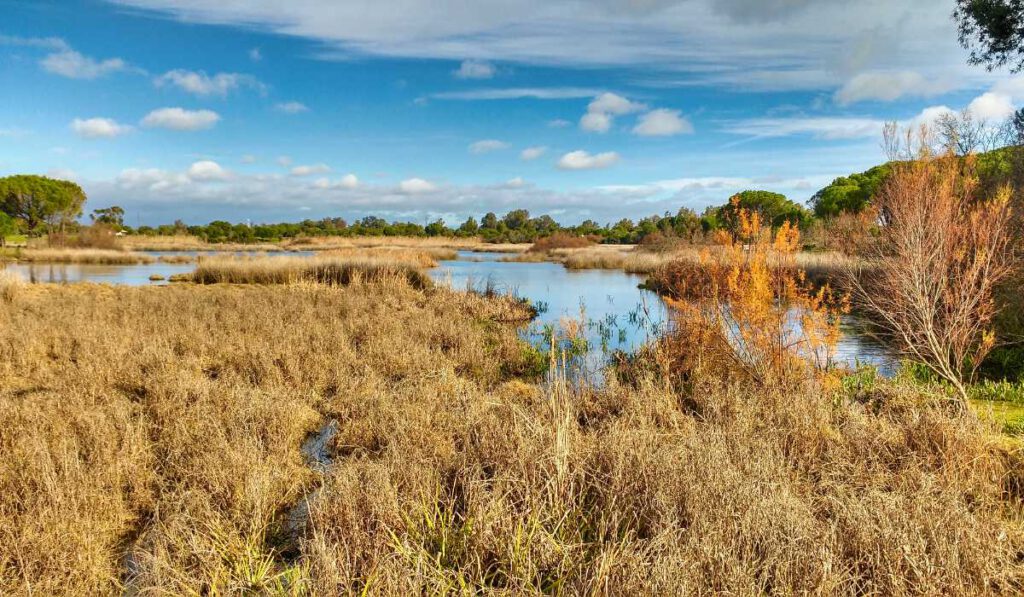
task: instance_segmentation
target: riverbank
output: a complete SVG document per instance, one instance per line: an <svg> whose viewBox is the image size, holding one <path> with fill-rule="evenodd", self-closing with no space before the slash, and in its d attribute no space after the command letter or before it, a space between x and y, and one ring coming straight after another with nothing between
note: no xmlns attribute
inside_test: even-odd
<svg viewBox="0 0 1024 597"><path fill-rule="evenodd" d="M953 414L938 397L883 379L831 388L810 384L785 395L704 377L674 388L652 373L594 387L539 380L536 355L505 321L520 308L515 301L388 280L337 287L314 284L141 287L25 285L0 294L0 562L3 593L108 594L125 590L172 593L293 592L443 593L461 590L521 593L664 592L956 593L1014 592L1024 580L1018 487L1020 465L982 421Z"/></svg>

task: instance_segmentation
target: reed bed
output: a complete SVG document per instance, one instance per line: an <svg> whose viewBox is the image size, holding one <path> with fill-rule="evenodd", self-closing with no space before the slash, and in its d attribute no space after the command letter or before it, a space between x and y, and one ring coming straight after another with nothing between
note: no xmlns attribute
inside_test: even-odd
<svg viewBox="0 0 1024 597"><path fill-rule="evenodd" d="M458 252L454 249L430 246L413 248L386 246L377 246L375 247L351 247L327 249L319 251L317 255L328 256L377 258L387 260L395 260L406 263L414 263L423 268L437 267L438 261L453 260L458 259Z"/></svg>
<svg viewBox="0 0 1024 597"><path fill-rule="evenodd" d="M287 249L276 243L209 243L196 236L188 235L159 236L132 235L120 237L119 242L128 249L139 251L194 251L237 252L260 251L269 252L283 251Z"/></svg>
<svg viewBox="0 0 1024 597"><path fill-rule="evenodd" d="M784 394L697 377L678 388L657 376L657 362L599 388L569 385L556 373L546 383L522 375L533 361L512 327L499 322L516 303L438 288L425 290L391 282L330 286L24 287L0 308L0 594L551 594L1014 594L1023 590L1019 457L998 447L978 420L952 414L940 400L895 382L863 379L830 389L811 384ZM304 457L302 445L319 432L323 437L323 462Z"/></svg>
<svg viewBox="0 0 1024 597"><path fill-rule="evenodd" d="M75 249L40 248L22 250L17 254L20 261L47 263L99 264L110 265L123 265L146 264L154 262L155 258L146 254L127 251L83 248Z"/></svg>
<svg viewBox="0 0 1024 597"><path fill-rule="evenodd" d="M301 238L287 241L281 245L290 250L306 250L321 251L335 249L363 249L374 248L397 249L410 249L424 251L446 250L451 251L507 252L512 253L525 251L531 245L527 244L495 243L486 243L477 238L421 237L323 237Z"/></svg>
<svg viewBox="0 0 1024 597"><path fill-rule="evenodd" d="M157 261L169 264L186 264L195 262L199 259L199 255L182 254L177 255L162 255L158 256Z"/></svg>
<svg viewBox="0 0 1024 597"><path fill-rule="evenodd" d="M434 263L427 255L411 254L404 259L397 255L389 255L385 257L353 254L347 255L304 257L262 257L250 258L240 257L224 258L216 257L201 260L192 275L192 281L201 284L293 284L307 282L332 285L346 285L356 282L369 281L402 280L417 288L425 288L432 285L431 279L422 270L424 262Z"/></svg>

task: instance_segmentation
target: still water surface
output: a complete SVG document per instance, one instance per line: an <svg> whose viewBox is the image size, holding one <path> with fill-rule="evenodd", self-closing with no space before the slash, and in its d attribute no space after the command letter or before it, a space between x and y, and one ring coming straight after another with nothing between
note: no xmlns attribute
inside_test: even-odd
<svg viewBox="0 0 1024 597"><path fill-rule="evenodd" d="M507 254L462 251L456 261L444 261L430 272L435 281L459 289L492 287L530 300L541 311L536 320L522 332L524 337L542 349L549 348L551 330L560 331L566 321L581 322L588 349L582 363L591 373L599 370L614 350L632 351L662 331L668 323L667 307L656 294L638 288L645 278L615 270L569 270L556 263L519 263L501 261ZM171 275L191 272L196 265L154 262L149 264L125 265L19 263L7 266L32 282L67 283L90 282L130 285L164 284ZM895 365L884 348L859 334L851 320L837 349L837 361L847 365L869 364L877 366L885 373L891 373ZM187 252L150 252L152 256L195 254ZM155 274L166 280L152 282L148 279ZM291 253L286 256L307 256L313 253Z"/></svg>

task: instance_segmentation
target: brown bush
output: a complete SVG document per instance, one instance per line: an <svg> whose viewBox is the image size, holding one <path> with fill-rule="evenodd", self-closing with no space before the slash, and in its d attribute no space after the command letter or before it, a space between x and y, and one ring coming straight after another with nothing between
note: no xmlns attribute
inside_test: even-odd
<svg viewBox="0 0 1024 597"><path fill-rule="evenodd" d="M589 247L595 244L594 240L588 237L569 234L561 232L558 232L551 235L540 238L528 249L528 252L544 252L559 249L572 249Z"/></svg>
<svg viewBox="0 0 1024 597"><path fill-rule="evenodd" d="M1010 189L1005 187L987 201L973 196L977 185L973 157L922 155L916 160L896 164L875 200L882 224L879 238L868 255L868 268L852 270L850 278L859 304L872 315L887 342L900 351L905 358L925 366L954 387L966 409L967 386L975 379L977 369L994 345L995 337L991 324L998 311L993 292L1012 272Z"/></svg>

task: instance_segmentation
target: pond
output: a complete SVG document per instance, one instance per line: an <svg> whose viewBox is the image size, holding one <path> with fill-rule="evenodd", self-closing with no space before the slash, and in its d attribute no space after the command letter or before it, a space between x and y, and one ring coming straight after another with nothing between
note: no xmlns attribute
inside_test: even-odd
<svg viewBox="0 0 1024 597"><path fill-rule="evenodd" d="M524 263L503 261L509 254L461 251L457 260L443 262L429 273L435 281L459 289L471 288L477 290L489 288L528 299L540 311L536 320L522 332L523 337L542 349L549 348L552 331L564 339L564 326L579 325L579 335L586 340L587 349L578 361L585 372L596 376L612 352L618 350L631 352L664 330L669 317L666 305L656 294L638 287L645 278L617 270L568 270L560 264L547 262ZM90 282L131 285L164 284L171 275L192 272L195 263L175 264L158 261L150 264L122 265L17 263L6 266L33 282L69 283ZM883 374L892 374L896 365L883 347L867 339L851 318L844 326L844 334L837 348L837 361L850 366L871 365L879 367ZM149 252L155 257L166 255L196 255L196 252ZM287 256L309 256L311 252L288 252ZM148 279L153 275L162 276L165 280L152 282Z"/></svg>

